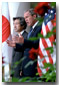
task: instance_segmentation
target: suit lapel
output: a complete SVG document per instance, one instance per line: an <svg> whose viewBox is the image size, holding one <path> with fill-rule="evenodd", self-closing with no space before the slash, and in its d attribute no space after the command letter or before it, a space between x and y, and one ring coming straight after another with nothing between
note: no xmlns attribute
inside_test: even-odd
<svg viewBox="0 0 59 85"><path fill-rule="evenodd" d="M32 30L32 31L29 37L30 39L30 37L34 37L39 33L41 32L41 26L37 26L33 29Z"/></svg>

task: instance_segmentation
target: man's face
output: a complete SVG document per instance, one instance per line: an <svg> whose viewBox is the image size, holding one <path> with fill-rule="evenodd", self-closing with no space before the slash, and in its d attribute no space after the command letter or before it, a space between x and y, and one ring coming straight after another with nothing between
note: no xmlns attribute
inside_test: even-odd
<svg viewBox="0 0 59 85"><path fill-rule="evenodd" d="M20 24L20 23L19 19L17 19L13 21L14 28L15 32L20 32L24 29L23 28Z"/></svg>
<svg viewBox="0 0 59 85"><path fill-rule="evenodd" d="M34 25L34 21L36 20L34 20L35 18L34 14L33 16L28 12L30 11L28 11L24 13L24 17L26 22L28 26L33 26Z"/></svg>

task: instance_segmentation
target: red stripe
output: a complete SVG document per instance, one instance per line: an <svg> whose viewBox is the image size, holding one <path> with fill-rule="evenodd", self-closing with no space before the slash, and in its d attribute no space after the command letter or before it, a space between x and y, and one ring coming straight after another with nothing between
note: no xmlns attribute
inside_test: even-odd
<svg viewBox="0 0 59 85"><path fill-rule="evenodd" d="M41 59L45 57L44 56L40 48L40 45L39 48L39 56ZM47 62L45 58L42 62L44 66L44 63L48 63ZM47 70L49 68L46 68L46 72Z"/></svg>
<svg viewBox="0 0 59 85"><path fill-rule="evenodd" d="M55 40L53 35L50 37L49 38L51 45L52 47L53 45L53 43Z"/></svg>
<svg viewBox="0 0 59 85"><path fill-rule="evenodd" d="M53 26L56 26L56 14L54 18L52 21Z"/></svg>
<svg viewBox="0 0 59 85"><path fill-rule="evenodd" d="M49 60L51 64L53 64L53 60L52 57L49 57Z"/></svg>
<svg viewBox="0 0 59 85"><path fill-rule="evenodd" d="M37 69L40 77L41 75L42 77L42 72L37 62Z"/></svg>
<svg viewBox="0 0 59 85"><path fill-rule="evenodd" d="M51 45L52 46L53 46L54 38L53 34L50 38L49 36L49 38ZM46 31L47 33L50 32L48 25L46 25Z"/></svg>
<svg viewBox="0 0 59 85"><path fill-rule="evenodd" d="M9 38L10 32L10 24L6 17L2 16L2 41L3 43L6 39L7 41L8 36Z"/></svg>
<svg viewBox="0 0 59 85"><path fill-rule="evenodd" d="M41 30L41 34L43 35L43 30Z"/></svg>
<svg viewBox="0 0 59 85"><path fill-rule="evenodd" d="M44 26L46 27L45 30L46 28L46 33L50 32L48 25Z"/></svg>
<svg viewBox="0 0 59 85"><path fill-rule="evenodd" d="M45 40L46 39L41 39L42 41L42 45L43 43L44 48L48 48L48 46ZM49 56L50 56L50 53L47 49L46 51Z"/></svg>
<svg viewBox="0 0 59 85"><path fill-rule="evenodd" d="M41 59L44 57L40 48L40 44L39 46L39 54Z"/></svg>
<svg viewBox="0 0 59 85"><path fill-rule="evenodd" d="M47 63L45 59L41 62L44 63L42 64Z"/></svg>
<svg viewBox="0 0 59 85"><path fill-rule="evenodd" d="M50 63L54 61L53 60L51 57L50 52L46 50L48 57L50 57L49 61ZM46 39L42 39L42 43L45 48L49 47L48 46L45 40Z"/></svg>

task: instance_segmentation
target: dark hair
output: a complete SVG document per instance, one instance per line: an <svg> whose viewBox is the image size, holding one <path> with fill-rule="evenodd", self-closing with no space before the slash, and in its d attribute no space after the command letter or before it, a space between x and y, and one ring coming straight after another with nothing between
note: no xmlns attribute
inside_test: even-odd
<svg viewBox="0 0 59 85"><path fill-rule="evenodd" d="M25 27L22 29L26 29L27 25L25 21L24 17L14 17L13 20L14 22L17 18L20 22L20 25Z"/></svg>
<svg viewBox="0 0 59 85"><path fill-rule="evenodd" d="M35 13L33 8L30 9L26 10L25 12L29 11L29 12L32 16L35 15L36 15L37 18L37 13Z"/></svg>

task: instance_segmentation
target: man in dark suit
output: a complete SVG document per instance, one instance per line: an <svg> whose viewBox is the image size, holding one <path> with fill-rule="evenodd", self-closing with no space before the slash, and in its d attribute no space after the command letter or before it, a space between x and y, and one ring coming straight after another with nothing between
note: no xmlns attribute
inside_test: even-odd
<svg viewBox="0 0 59 85"><path fill-rule="evenodd" d="M16 52L14 48L13 49L12 61L11 66L11 76L14 77L19 78L21 76L20 72L22 69L22 62L16 65L16 66L15 68L15 63L18 62L20 62L23 56L23 53L25 52ZM26 40L27 36L27 32L25 30L27 25L23 17L14 17L13 19L13 23L15 32L17 32L17 35L15 35L19 37L20 35L21 34ZM12 73L13 73L13 74L12 75Z"/></svg>
<svg viewBox="0 0 59 85"><path fill-rule="evenodd" d="M15 39L18 40L14 43L10 41L7 41L8 45L14 47L16 47L15 50L18 51L24 51L24 57L23 55L24 59L22 63L22 70L23 76L28 77L28 76L31 77L35 77L37 72L36 66L37 68L37 62L35 62L29 58L29 53L30 49L31 48L26 48L27 46L28 45L30 46L29 47L31 46L29 45L34 45L33 44L34 41L35 42L34 40L33 42L31 40L29 44L27 42L27 40L24 40L24 39L21 35L20 38L13 37L15 38L13 40L15 41ZM31 27L30 29L30 33L29 31L27 38L28 39L32 37L37 37L38 33L42 32L41 31L41 26L38 26L38 22L39 23L36 19L37 15L35 14L33 9L31 9L27 10L24 14L24 17L27 24L27 25ZM35 48L38 48L39 43L39 40L36 41L37 42L38 42L35 46ZM32 64L30 64L27 68L26 65L30 62L32 62ZM22 45L18 44L14 44L17 43L22 43ZM20 49L21 49L22 50L20 50Z"/></svg>

